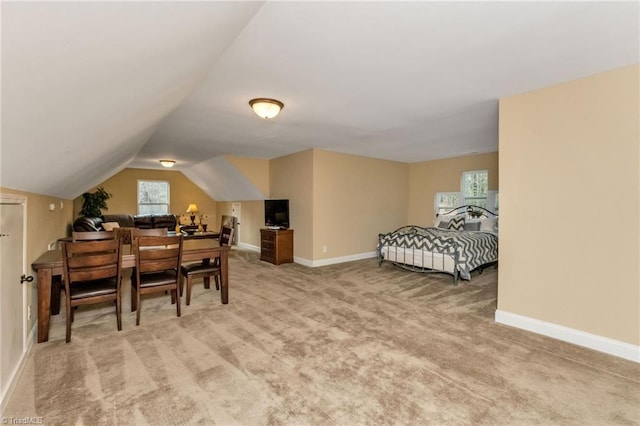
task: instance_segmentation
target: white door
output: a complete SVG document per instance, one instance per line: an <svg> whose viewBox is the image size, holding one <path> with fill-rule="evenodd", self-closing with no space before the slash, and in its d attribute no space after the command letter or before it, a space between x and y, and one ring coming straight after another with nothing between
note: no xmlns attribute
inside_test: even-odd
<svg viewBox="0 0 640 426"><path fill-rule="evenodd" d="M236 217L237 218L236 222L236 226L234 238L234 243L239 243L240 241L240 227L241 207L241 203L237 202L233 202L235 203L232 203L232 216Z"/></svg>
<svg viewBox="0 0 640 426"><path fill-rule="evenodd" d="M25 313L26 293L26 283L21 285L21 277L25 271L24 256L24 233L25 207L24 202L7 202L4 196L0 201L0 259L1 265L0 282L0 386L3 406L10 386L16 374L26 348L26 335L27 321Z"/></svg>

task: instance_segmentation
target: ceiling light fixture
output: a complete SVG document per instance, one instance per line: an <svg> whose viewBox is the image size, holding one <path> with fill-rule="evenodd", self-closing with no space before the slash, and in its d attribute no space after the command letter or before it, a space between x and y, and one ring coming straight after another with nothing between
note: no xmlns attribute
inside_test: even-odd
<svg viewBox="0 0 640 426"><path fill-rule="evenodd" d="M249 104L255 113L260 117L264 119L270 119L276 117L280 112L284 105L283 103L277 100L268 98L257 98L249 101Z"/></svg>
<svg viewBox="0 0 640 426"><path fill-rule="evenodd" d="M158 161L162 164L161 165L167 168L169 168L173 167L176 162L175 160L160 160Z"/></svg>

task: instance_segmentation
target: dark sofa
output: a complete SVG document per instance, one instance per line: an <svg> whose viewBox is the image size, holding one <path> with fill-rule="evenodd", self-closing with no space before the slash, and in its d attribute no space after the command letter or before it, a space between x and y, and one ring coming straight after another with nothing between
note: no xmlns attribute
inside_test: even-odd
<svg viewBox="0 0 640 426"><path fill-rule="evenodd" d="M128 214L110 214L99 217L80 217L76 219L73 225L73 230L77 232L98 231L103 230L102 223L109 222L117 222L121 228L125 227L130 228L150 229L159 228L167 228L170 230L174 230L176 226L177 220L175 215L139 215L135 216Z"/></svg>

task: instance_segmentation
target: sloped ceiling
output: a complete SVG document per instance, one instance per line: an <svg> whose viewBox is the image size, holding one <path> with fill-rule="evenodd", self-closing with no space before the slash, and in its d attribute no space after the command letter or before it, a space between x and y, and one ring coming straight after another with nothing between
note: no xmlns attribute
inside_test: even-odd
<svg viewBox="0 0 640 426"><path fill-rule="evenodd" d="M216 200L255 199L257 190L240 178L222 156L227 154L265 158L272 158L315 147L340 152L406 162L422 161L497 150L497 99L639 62L639 3L551 2L344 2L96 2L44 3L2 2L2 132L0 185L65 198L75 197L125 167L159 168L159 158L174 158L177 167ZM255 97L274 97L286 103L282 114L272 121L259 120L249 109L248 101ZM225 185L210 183L214 178Z"/></svg>

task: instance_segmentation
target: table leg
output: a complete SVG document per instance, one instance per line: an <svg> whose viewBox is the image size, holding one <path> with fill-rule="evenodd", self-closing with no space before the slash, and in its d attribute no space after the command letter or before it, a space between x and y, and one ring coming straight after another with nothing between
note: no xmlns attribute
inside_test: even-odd
<svg viewBox="0 0 640 426"><path fill-rule="evenodd" d="M223 250L220 257L221 265L221 304L228 304L228 251Z"/></svg>
<svg viewBox="0 0 640 426"><path fill-rule="evenodd" d="M37 284L38 316L37 320L38 324L38 343L44 342L48 341L49 334L50 312L52 278L51 269L45 268L38 269L37 278Z"/></svg>
<svg viewBox="0 0 640 426"><path fill-rule="evenodd" d="M206 289L210 289L210 276L206 276L203 278L204 284L204 288ZM210 259L207 258L202 261L203 266L209 265L210 263Z"/></svg>

